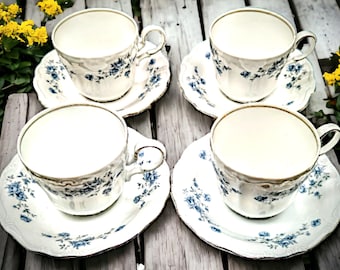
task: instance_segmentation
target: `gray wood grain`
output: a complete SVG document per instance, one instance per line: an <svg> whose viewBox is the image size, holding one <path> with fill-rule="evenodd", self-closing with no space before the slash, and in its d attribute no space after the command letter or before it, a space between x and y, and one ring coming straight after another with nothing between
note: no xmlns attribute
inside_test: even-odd
<svg viewBox="0 0 340 270"><path fill-rule="evenodd" d="M296 14L300 24L303 29L307 29L313 32L317 35L318 39L316 46L316 51L318 59L325 59L329 57L331 52L334 52L339 49L340 43L340 9L336 0L316 0L312 1L298 0L292 0L295 7L297 14Z"/></svg>
<svg viewBox="0 0 340 270"><path fill-rule="evenodd" d="M155 24L164 28L167 35L168 56L171 61L172 79L167 93L156 105L156 120L157 138L165 144L168 152L168 163L172 169L185 147L208 132L211 123L211 119L197 112L182 96L178 82L178 74L181 61L185 55L189 53L193 46L202 41L202 35L197 5L196 1L172 1L171 4L161 0L157 1L141 1L143 25ZM212 248L201 241L182 223L176 214L172 203L170 200L161 216L144 232L145 254L145 269L223 269L221 257L219 251Z"/></svg>

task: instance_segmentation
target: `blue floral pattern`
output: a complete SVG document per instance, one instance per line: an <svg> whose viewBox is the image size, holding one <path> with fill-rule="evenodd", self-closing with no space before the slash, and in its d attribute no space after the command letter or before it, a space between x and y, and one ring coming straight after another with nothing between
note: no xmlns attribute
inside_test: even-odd
<svg viewBox="0 0 340 270"><path fill-rule="evenodd" d="M146 69L146 70L149 74L148 80L145 85L143 90L138 96L138 100L140 100L144 99L148 92L150 92L155 88L159 86L162 79L161 74L160 67L155 64L157 63L155 58L151 58Z"/></svg>
<svg viewBox="0 0 340 270"><path fill-rule="evenodd" d="M299 191L300 193L313 196L316 198L320 199L322 195L320 191L320 186L321 188L326 180L330 179L330 173L325 171L326 167L327 166L316 165L313 170L311 174L310 174L305 182L300 186Z"/></svg>
<svg viewBox="0 0 340 270"><path fill-rule="evenodd" d="M61 93L61 90L59 86L60 81L66 79L65 74L66 69L59 59L56 61L52 59L49 59L45 67L46 69L46 73L49 77L45 80L50 86L48 90L53 94Z"/></svg>
<svg viewBox="0 0 340 270"><path fill-rule="evenodd" d="M196 178L193 178L190 186L182 189L184 197L183 198L189 209L197 213L197 220L206 223L207 225L213 232L225 234L234 237L240 237L239 235L224 228L219 225L214 221L209 212L209 205L212 201L212 196L201 188L198 183ZM302 237L309 237L312 235L311 230L321 225L321 218L315 218L308 223L303 223L295 232L284 232L276 233L272 236L269 231L259 231L255 237L247 236L246 237L242 236L242 240L253 242L264 245L270 249L287 248L298 243L298 239ZM209 155L206 150L200 150L198 154L200 159L210 161ZM324 166L319 167L317 166L312 174L320 176L324 174L323 170Z"/></svg>
<svg viewBox="0 0 340 270"><path fill-rule="evenodd" d="M131 70L131 65L134 61L135 58L134 58L130 56L132 55L128 54L126 56L118 58L115 62L109 64L109 65L108 69L104 70L100 69L98 70L94 73L88 73L83 76L88 80L92 82L101 83L102 80L104 80L109 77L118 78L123 76L128 78L129 76L130 78ZM71 71L70 71L71 76L72 75L76 73Z"/></svg>
<svg viewBox="0 0 340 270"><path fill-rule="evenodd" d="M151 195L153 191L160 187L160 184L158 180L160 176L156 170L152 170L154 171L145 172L143 176L143 178L144 182L139 182L138 185L138 189L142 191L140 194L134 197L133 202L141 208L144 206L147 201L144 199Z"/></svg>
<svg viewBox="0 0 340 270"><path fill-rule="evenodd" d="M311 235L310 230L317 226L321 225L321 220L317 218L317 219L311 221L309 224L307 223L302 224L301 226L296 232L292 233L282 233L276 234L272 237L270 233L266 231L262 231L258 233L258 236L250 239L247 240L249 241L264 244L269 248L272 249L276 249L279 247L283 248L287 248L290 246L297 244L297 241L299 237L305 236L307 237Z"/></svg>
<svg viewBox="0 0 340 270"><path fill-rule="evenodd" d="M95 178L90 177L91 180L87 181L83 181L82 183L75 186L69 187L68 185L64 186L56 186L52 189L50 185L43 185L43 187L52 193L59 196L64 199L72 199L79 196L84 196L88 198L94 196L96 196L101 189L102 194L106 196L110 196L112 189L113 184L117 181L123 170L122 168L118 170L110 170L101 177L93 177Z"/></svg>
<svg viewBox="0 0 340 270"><path fill-rule="evenodd" d="M125 222L119 226L110 228L107 232L96 235L87 234L81 235L72 235L66 231L55 234L42 233L41 235L48 238L53 239L58 245L60 249L66 250L70 248L79 249L86 246L91 244L95 240L105 239L111 234L123 230L128 223L136 216L133 214L128 217L128 219L123 221ZM151 195L156 189L160 187L159 179L160 175L156 170L152 171L143 173L143 181L138 182L137 185L138 190L141 190L140 194L135 196L132 201L134 204L138 205L139 208L143 208L147 202L146 198Z"/></svg>
<svg viewBox="0 0 340 270"><path fill-rule="evenodd" d="M120 226L113 228L106 232L95 236L88 234L80 235L73 237L70 233L66 232L62 232L55 235L47 234L42 232L42 236L52 239L56 240L55 241L58 245L60 249L66 250L70 248L77 249L84 247L91 244L93 242L92 241L101 239L103 240L107 238L111 233L117 232L121 230L126 226L124 225L120 225Z"/></svg>
<svg viewBox="0 0 340 270"><path fill-rule="evenodd" d="M295 62L297 63L292 63L287 65L286 71L288 72L284 73L284 78L289 81L285 84L286 89L290 89L301 90L302 88L301 82L303 78L307 73L308 72L304 69L304 65L299 62Z"/></svg>
<svg viewBox="0 0 340 270"><path fill-rule="evenodd" d="M32 213L27 203L30 198L35 198L34 188L33 190L31 187L32 184L36 184L35 180L28 176L24 172L20 171L18 175L9 175L6 180L8 183L6 187L8 196L15 198L17 203L13 204L13 208L21 212L20 217L21 220L28 223L32 221L37 215Z"/></svg>
<svg viewBox="0 0 340 270"><path fill-rule="evenodd" d="M206 81L201 75L200 77L199 71L197 66L195 66L194 70L194 74L191 74L193 75L187 77L188 84L194 92L198 93L199 97L200 98L206 101L207 104L212 107L216 107L214 106L216 105L209 101L207 92L206 91Z"/></svg>

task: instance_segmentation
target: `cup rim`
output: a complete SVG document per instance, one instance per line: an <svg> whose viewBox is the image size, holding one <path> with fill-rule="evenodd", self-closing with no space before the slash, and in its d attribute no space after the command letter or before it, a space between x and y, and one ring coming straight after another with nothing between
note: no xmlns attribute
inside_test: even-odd
<svg viewBox="0 0 340 270"><path fill-rule="evenodd" d="M86 103L70 103L54 107L48 108L38 113L31 118L24 126L21 130L18 137L17 142L17 155L27 171L28 171L33 175L51 182L60 183L74 182L79 180L88 178L99 173L116 161L126 150L128 141L128 130L127 125L125 121L121 116L114 112L103 106L98 104ZM125 144L117 156L112 159L109 163L102 166L96 170L85 174L73 176L65 177L57 177L40 173L29 167L22 154L21 147L21 143L26 133L33 124L43 117L50 113L54 111L61 110L70 107L74 107L76 106L81 106L96 107L100 109L104 110L110 113L118 119L122 125L124 132Z"/></svg>
<svg viewBox="0 0 340 270"><path fill-rule="evenodd" d="M211 44L215 47L223 54L228 55L235 58L244 60L251 61L265 60L274 59L284 55L290 52L294 46L294 45L296 38L297 33L296 30L290 22L286 18L279 14L273 11L261 8L249 7L242 7L244 8L239 8L228 11L223 13L214 19L209 28L209 39ZM292 40L289 47L276 56L257 58L247 58L229 53L225 52L220 48L219 48L213 40L212 33L214 27L217 22L226 16L236 13L240 13L242 12L255 12L268 14L277 18L286 24L290 29L292 33L294 38Z"/></svg>
<svg viewBox="0 0 340 270"><path fill-rule="evenodd" d="M104 54L100 56L96 56L94 57L83 55L85 56L76 56L70 55L59 48L56 44L55 39L55 35L59 28L67 21L75 17L84 13L97 12L102 12L115 13L120 15L124 17L130 21L134 26L135 30L135 36L137 41L138 35L138 28L137 24L134 19L130 17L127 13L115 9L105 8L89 8L83 10L77 11L72 13L61 20L55 25L52 31L51 36L52 44L54 48L55 49L62 54L75 59L98 59L108 57L112 54L117 55L121 54L132 46L134 46L134 44L119 51L112 51L112 53L108 54Z"/></svg>
<svg viewBox="0 0 340 270"><path fill-rule="evenodd" d="M320 138L315 128L303 115L298 112L289 110L281 106L265 104L248 103L250 104L244 104L225 113L219 116L214 122L211 128L209 142L210 140L210 148L212 152L213 157L219 161L224 167L242 177L243 180L247 182L264 183L269 183L280 184L287 181L293 181L302 176L310 172L313 168L317 162L319 154L321 147L321 143ZM227 116L239 110L250 108L254 108L257 107L270 108L280 110L292 115L305 124L313 134L316 141L317 147L315 155L312 162L302 171L296 174L286 177L260 177L245 173L243 173L231 167L226 164L214 153L214 149L213 134L217 125Z"/></svg>

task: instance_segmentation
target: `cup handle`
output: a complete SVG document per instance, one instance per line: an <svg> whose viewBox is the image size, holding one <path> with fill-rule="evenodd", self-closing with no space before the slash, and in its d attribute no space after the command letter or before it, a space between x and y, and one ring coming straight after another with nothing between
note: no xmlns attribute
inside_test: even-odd
<svg viewBox="0 0 340 270"><path fill-rule="evenodd" d="M158 52L165 46L166 40L166 36L165 31L161 27L153 25L148 25L142 30L141 34L141 38L139 46L140 47L139 50L140 51L145 47L146 43L146 39L149 33L154 32L154 31L159 33L161 37L161 42L154 48L148 50L137 55L137 58L139 61L154 54Z"/></svg>
<svg viewBox="0 0 340 270"><path fill-rule="evenodd" d="M306 51L301 53L300 55L293 57L294 62L295 61L298 61L303 59L307 57L308 55L312 53L315 47L317 39L315 35L311 32L307 31L301 31L297 33L295 44L295 49L301 41L306 38L311 38L310 46L309 47Z"/></svg>
<svg viewBox="0 0 340 270"><path fill-rule="evenodd" d="M317 129L320 139L321 139L325 136L330 133L333 133L333 135L329 141L325 144L321 146L320 150L319 155L326 153L332 149L339 141L340 137L340 127L337 125L333 123L329 123L323 125L318 128Z"/></svg>
<svg viewBox="0 0 340 270"><path fill-rule="evenodd" d="M126 166L126 181L129 181L132 175L146 172L151 171L156 169L163 164L166 157L166 152L165 147L161 143L156 140L151 139L147 139L135 145L134 158L132 162Z"/></svg>

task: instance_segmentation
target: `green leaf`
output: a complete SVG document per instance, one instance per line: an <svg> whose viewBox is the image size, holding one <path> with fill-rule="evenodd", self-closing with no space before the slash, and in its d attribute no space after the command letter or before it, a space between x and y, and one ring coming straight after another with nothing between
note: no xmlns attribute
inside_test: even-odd
<svg viewBox="0 0 340 270"><path fill-rule="evenodd" d="M0 90L4 87L5 83L5 79L2 77L0 77ZM0 96L1 98L1 94Z"/></svg>
<svg viewBox="0 0 340 270"><path fill-rule="evenodd" d="M335 111L334 114L336 119L339 124L340 122L340 112L339 111Z"/></svg>
<svg viewBox="0 0 340 270"><path fill-rule="evenodd" d="M72 7L74 3L73 2L72 0L57 0L58 4L61 6L62 10L66 9L67 8Z"/></svg>
<svg viewBox="0 0 340 270"><path fill-rule="evenodd" d="M20 41L4 36L2 39L2 42L4 50L7 52L11 51L12 49L13 48L19 44L20 44Z"/></svg>
<svg viewBox="0 0 340 270"><path fill-rule="evenodd" d="M335 108L337 111L340 111L340 95L338 95L336 99L336 103Z"/></svg>
<svg viewBox="0 0 340 270"><path fill-rule="evenodd" d="M314 116L318 118L321 118L325 116L324 112L322 111L324 110L321 110L317 112L314 112Z"/></svg>

